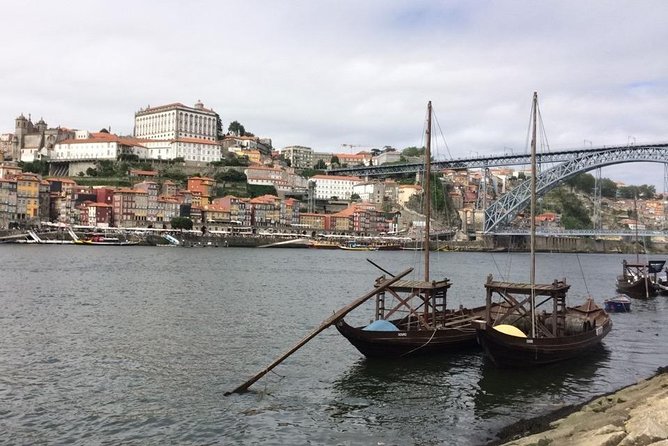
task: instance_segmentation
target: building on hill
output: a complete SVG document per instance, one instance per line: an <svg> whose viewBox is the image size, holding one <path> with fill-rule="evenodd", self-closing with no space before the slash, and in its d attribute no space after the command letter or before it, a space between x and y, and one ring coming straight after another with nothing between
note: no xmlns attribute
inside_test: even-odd
<svg viewBox="0 0 668 446"><path fill-rule="evenodd" d="M353 186L362 182L362 181L359 177L349 176L338 176L316 175L309 179L315 183L315 198L328 200L335 198L345 200L349 200L353 192Z"/></svg>
<svg viewBox="0 0 668 446"><path fill-rule="evenodd" d="M271 159L273 151L272 144L272 140L269 138L264 138L253 136L240 136L228 134L224 136L224 137L221 143L223 148L226 152L231 152L240 155L245 150L255 150L259 151L263 160L266 158Z"/></svg>
<svg viewBox="0 0 668 446"><path fill-rule="evenodd" d="M331 228L331 214L305 213L301 213L299 219L299 224L304 227L314 230L318 230L329 231Z"/></svg>
<svg viewBox="0 0 668 446"><path fill-rule="evenodd" d="M41 119L33 125L30 115L27 119L22 113L15 121L15 132L12 138L11 145L12 146L10 158L15 161L31 162L50 157L50 153L56 144L62 141L73 137L73 131L63 128L49 128L45 121ZM3 158L7 159L7 153L5 153Z"/></svg>
<svg viewBox="0 0 668 446"><path fill-rule="evenodd" d="M331 161L334 154L330 152L313 152L312 156L312 160L313 166L314 167L320 162L318 161L322 161L326 167L326 168L330 168L331 166Z"/></svg>
<svg viewBox="0 0 668 446"><path fill-rule="evenodd" d="M294 145L296 146L288 146L280 149L280 153L287 162L288 160L290 167L298 169L311 168L314 166L313 157L313 151L311 148L302 146Z"/></svg>
<svg viewBox="0 0 668 446"><path fill-rule="evenodd" d="M41 179L37 174L24 173L16 176L17 186L17 199L16 218L24 223L31 224L38 224L40 216L39 213L39 194Z"/></svg>
<svg viewBox="0 0 668 446"><path fill-rule="evenodd" d="M10 160L14 157L12 155L13 153L13 140L14 134L10 133L6 133L4 134L0 134L0 162L6 160Z"/></svg>
<svg viewBox="0 0 668 446"><path fill-rule="evenodd" d="M277 196L269 195L264 195L250 199L251 211L252 216L251 225L255 227L263 227L276 226L280 221L280 209L281 211L280 200Z"/></svg>
<svg viewBox="0 0 668 446"><path fill-rule="evenodd" d="M134 138L117 136L105 130L98 132L77 131L73 137L56 143L48 155L51 165L50 170L53 175L60 175L75 176L81 173L86 173L87 169L96 167L98 161L115 161L124 157L134 157L146 159L147 155L147 148L141 144L143 142Z"/></svg>
<svg viewBox="0 0 668 446"><path fill-rule="evenodd" d="M244 169L248 184L252 185L273 186L279 194L302 194L306 192L308 180L295 173L294 169L290 168L285 168L261 166L250 166Z"/></svg>
<svg viewBox="0 0 668 446"><path fill-rule="evenodd" d="M134 189L145 192L147 196L146 220L148 225L155 225L158 221L159 205L158 201L160 185L156 182L146 180L134 185Z"/></svg>
<svg viewBox="0 0 668 446"><path fill-rule="evenodd" d="M216 185L216 181L212 178L206 177L189 177L187 181L187 190L191 192L193 196L193 200L192 204L195 206L201 206L209 204L211 202L211 198L214 194L214 189Z"/></svg>
<svg viewBox="0 0 668 446"><path fill-rule="evenodd" d="M356 166L368 166L371 164L372 156L371 152L359 152L355 154L337 153L333 155L338 158L341 165Z"/></svg>
<svg viewBox="0 0 668 446"><path fill-rule="evenodd" d="M251 211L250 200L229 195L215 199L211 202L214 206L218 206L229 211L231 224L241 226L247 227L251 226L252 218Z"/></svg>
<svg viewBox="0 0 668 446"><path fill-rule="evenodd" d="M87 201L78 206L79 214L79 221L81 225L103 227L109 227L112 223L112 214L113 206L108 204L89 201Z"/></svg>
<svg viewBox="0 0 668 446"><path fill-rule="evenodd" d="M0 229L7 229L16 221L17 203L17 182L13 179L6 179L0 178Z"/></svg>
<svg viewBox="0 0 668 446"><path fill-rule="evenodd" d="M15 163L0 163L0 179L10 179L14 178L23 172L21 168Z"/></svg>
<svg viewBox="0 0 668 446"><path fill-rule="evenodd" d="M400 162L401 158L401 152L395 151L385 151L377 155L372 158L371 162L373 166L380 166L384 164Z"/></svg>
<svg viewBox="0 0 668 446"><path fill-rule="evenodd" d="M398 186L397 197L397 201L401 206L406 205L412 196L417 195L422 195L422 187L418 185L402 185L404 184Z"/></svg>
<svg viewBox="0 0 668 446"><path fill-rule="evenodd" d="M205 108L202 102L198 101L192 108L181 103L175 103L154 107L148 106L135 113L134 134L136 138L160 140L172 140L182 138L188 138L203 139L211 141L218 141L218 124L220 117L214 110Z"/></svg>
<svg viewBox="0 0 668 446"><path fill-rule="evenodd" d="M205 108L199 100L193 108L180 103L175 103L142 109L135 113L134 137L141 140L146 149L146 160L168 160L180 158L189 163L206 163L219 161L225 156L218 126L220 119L219 115L212 109Z"/></svg>

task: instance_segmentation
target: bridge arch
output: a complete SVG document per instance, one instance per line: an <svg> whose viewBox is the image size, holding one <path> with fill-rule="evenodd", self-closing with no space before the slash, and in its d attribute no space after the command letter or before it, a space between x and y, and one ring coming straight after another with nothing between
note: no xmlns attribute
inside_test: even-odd
<svg viewBox="0 0 668 446"><path fill-rule="evenodd" d="M543 195L564 181L580 173L611 165L636 162L652 162L668 164L668 145L656 145L654 146L637 146L617 147L589 153L584 152L579 157L563 162L544 171L536 176L536 189L537 195ZM510 223L517 215L521 211L526 207L530 200L530 180L523 182L512 190L505 194L485 209L484 232L489 233L499 226Z"/></svg>

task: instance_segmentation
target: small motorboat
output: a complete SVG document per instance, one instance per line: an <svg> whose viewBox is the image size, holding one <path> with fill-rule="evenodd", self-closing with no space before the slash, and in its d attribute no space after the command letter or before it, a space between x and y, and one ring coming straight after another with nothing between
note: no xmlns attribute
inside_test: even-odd
<svg viewBox="0 0 668 446"><path fill-rule="evenodd" d="M604 300L605 310L608 312L631 312L631 299L627 295L623 294L619 294L612 298Z"/></svg>

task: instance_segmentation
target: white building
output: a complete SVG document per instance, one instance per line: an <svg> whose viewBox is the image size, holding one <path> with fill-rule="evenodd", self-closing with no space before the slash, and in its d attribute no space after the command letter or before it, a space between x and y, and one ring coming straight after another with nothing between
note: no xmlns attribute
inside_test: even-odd
<svg viewBox="0 0 668 446"><path fill-rule="evenodd" d="M148 107L135 113L134 137L141 138L167 140L182 138L195 138L217 141L217 123L220 117L215 111L205 108L199 100L193 108L180 103L176 103L155 107Z"/></svg>
<svg viewBox="0 0 668 446"><path fill-rule="evenodd" d="M146 157L146 148L136 138L126 138L105 132L90 133L85 131L76 131L74 139L69 139L56 143L50 156L51 161L93 161L106 160L115 161L122 155L136 155L141 158Z"/></svg>
<svg viewBox="0 0 668 446"><path fill-rule="evenodd" d="M220 161L223 157L222 148L218 142L210 140L195 138L179 138L172 140L141 140L146 149L147 153L146 158L153 160L167 160L177 158L182 158L187 162L207 162Z"/></svg>
<svg viewBox="0 0 668 446"><path fill-rule="evenodd" d="M400 161L402 156L400 152L396 151L385 151L376 156L372 157L372 166L379 166L387 163L391 163Z"/></svg>
<svg viewBox="0 0 668 446"><path fill-rule="evenodd" d="M350 176L338 176L316 175L310 178L315 182L315 199L332 199L334 196L338 199L349 200L353 192L353 186L362 182L361 178Z"/></svg>
<svg viewBox="0 0 668 446"><path fill-rule="evenodd" d="M307 187L308 180L294 173L294 169L283 169L274 167L258 166L250 166L243 171L246 175L248 184L274 186L278 192L305 192Z"/></svg>
<svg viewBox="0 0 668 446"><path fill-rule="evenodd" d="M281 149L280 152L283 157L290 162L290 166L294 168L308 168L313 167L313 151L311 148L302 146L289 146Z"/></svg>
<svg viewBox="0 0 668 446"><path fill-rule="evenodd" d="M206 108L199 100L193 108L180 103L176 103L155 107L148 107L135 113L134 136L142 141L147 150L146 158L150 160L165 160L180 158L187 162L209 162L220 161L224 155L222 146L218 138L218 124L220 117L215 111Z"/></svg>

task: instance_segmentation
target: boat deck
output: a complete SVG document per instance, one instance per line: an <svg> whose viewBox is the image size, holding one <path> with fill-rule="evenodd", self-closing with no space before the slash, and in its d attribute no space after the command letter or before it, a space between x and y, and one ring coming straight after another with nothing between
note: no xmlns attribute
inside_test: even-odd
<svg viewBox="0 0 668 446"><path fill-rule="evenodd" d="M452 285L448 279L446 279L439 281L430 281L428 282L416 280L400 280L388 287L396 291L408 292L408 291L421 289L428 290L440 289L444 288L448 288Z"/></svg>
<svg viewBox="0 0 668 446"><path fill-rule="evenodd" d="M503 290L507 292L521 294L530 294L533 286L529 283L504 282L500 281L489 281L484 284L486 288L497 290ZM560 291L567 291L571 286L562 281L556 281L550 284L537 284L533 285L536 295L550 295L555 292Z"/></svg>

